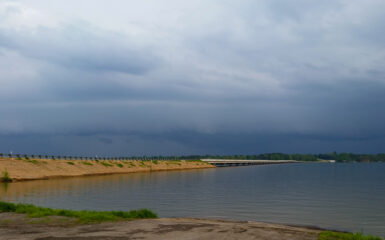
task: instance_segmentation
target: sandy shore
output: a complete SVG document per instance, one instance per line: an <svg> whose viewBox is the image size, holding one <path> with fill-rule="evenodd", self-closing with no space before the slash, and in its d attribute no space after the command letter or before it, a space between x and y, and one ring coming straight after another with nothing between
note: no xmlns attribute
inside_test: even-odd
<svg viewBox="0 0 385 240"><path fill-rule="evenodd" d="M68 177L94 175L98 175L122 173L128 173L173 170L181 170L207 168L211 168L215 167L205 162L189 161L131 161L133 160L121 161L116 160L110 161L78 160L63 160L41 159L22 159L20 160L4 158L0 160L0 177L4 171L8 172L10 178L14 181L18 181L44 179L63 177Z"/></svg>
<svg viewBox="0 0 385 240"><path fill-rule="evenodd" d="M312 228L298 227L289 226L256 222L244 222L198 219L176 218L168 218L152 219L117 222L112 222L97 224L77 225L67 221L61 217L52 218L48 220L26 218L24 215L11 213L0 213L0 233L1 239L27 240L31 239L42 240L108 240L149 239L170 240L189 239L212 240L217 239L224 240L231 239L246 240L250 239L273 240L281 240L285 239L296 240L316 240L320 230Z"/></svg>

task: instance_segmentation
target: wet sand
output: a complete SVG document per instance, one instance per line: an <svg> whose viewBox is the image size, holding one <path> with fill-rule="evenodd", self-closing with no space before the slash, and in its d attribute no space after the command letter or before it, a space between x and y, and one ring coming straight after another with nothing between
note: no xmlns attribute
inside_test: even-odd
<svg viewBox="0 0 385 240"><path fill-rule="evenodd" d="M0 160L0 175L5 171L8 172L10 178L14 181L20 181L66 177L115 174L157 171L180 170L207 168L214 168L215 166L204 162L190 161L154 161L114 160L108 161L80 160L63 160L41 159L22 159L20 160L4 158Z"/></svg>
<svg viewBox="0 0 385 240"><path fill-rule="evenodd" d="M218 220L178 218L169 218L151 219L117 222L109 222L98 224L77 225L66 218L60 217L56 217L41 219L36 219L26 218L23 214L5 213L0 213L0 238L6 240L10 239L19 240L35 239L36 240L90 240L94 239L99 240L153 239L166 240L192 239L209 240L219 239L224 240L236 239L241 240L257 239L266 240L280 240L284 239L297 240L317 240L320 230L315 228L298 227L257 222L224 221Z"/></svg>

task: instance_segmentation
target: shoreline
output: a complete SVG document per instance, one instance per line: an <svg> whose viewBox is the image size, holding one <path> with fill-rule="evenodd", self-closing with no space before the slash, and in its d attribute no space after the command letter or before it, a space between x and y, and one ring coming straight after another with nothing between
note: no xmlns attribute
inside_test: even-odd
<svg viewBox="0 0 385 240"><path fill-rule="evenodd" d="M150 161L126 160L64 160L42 159L16 159L0 158L0 179L6 173L11 181L16 182L21 181L40 180L44 180L61 178L106 175L136 173L142 172L165 171L186 170L212 168L216 167L212 165L201 161L172 160Z"/></svg>
<svg viewBox="0 0 385 240"><path fill-rule="evenodd" d="M282 239L301 240L317 240L319 234L323 229L312 227L294 226L279 224L249 221L237 221L213 219L185 218L171 218L143 219L128 221L109 222L86 224L76 224L63 217L51 217L46 220L34 218L30 219L23 214L9 213L0 213L0 235L10 239L28 239L53 240L80 239L84 240L93 239L111 239L115 240L134 239L201 239L205 240L220 239L237 239L241 240L252 239L261 239L278 240Z"/></svg>

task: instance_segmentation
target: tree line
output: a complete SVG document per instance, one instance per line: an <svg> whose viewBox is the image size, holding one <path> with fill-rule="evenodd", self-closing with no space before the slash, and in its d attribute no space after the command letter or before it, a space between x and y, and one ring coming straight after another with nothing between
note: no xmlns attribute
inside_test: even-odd
<svg viewBox="0 0 385 240"><path fill-rule="evenodd" d="M253 155L227 155L223 156L217 155L208 155L202 156L199 158L218 159L242 159L256 160L260 159L267 160L288 160L307 161L330 160L334 160L337 162L385 162L385 153L377 154L361 154L347 153L343 153L331 152L333 153L311 154L297 154L275 153L268 153Z"/></svg>

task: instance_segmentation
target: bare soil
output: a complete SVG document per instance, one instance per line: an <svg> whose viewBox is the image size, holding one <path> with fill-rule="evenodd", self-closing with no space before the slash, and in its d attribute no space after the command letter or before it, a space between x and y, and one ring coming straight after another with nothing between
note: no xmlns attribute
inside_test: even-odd
<svg viewBox="0 0 385 240"><path fill-rule="evenodd" d="M204 162L184 161L138 161L130 160L124 161L114 160L108 161L80 160L64 160L42 159L20 159L22 160L4 158L0 159L0 175L4 172L8 172L10 178L14 181L19 181L68 177L94 175L100 175L122 173L147 172L154 171L181 170L207 168L214 168L215 166Z"/></svg>
<svg viewBox="0 0 385 240"><path fill-rule="evenodd" d="M9 213L0 213L0 239L9 240L25 240L29 239L40 240L92 240L90 239L103 240L155 239L164 240L194 239L205 240L212 240L216 239L225 240L235 239L244 240L254 239L263 240L280 240L284 239L297 240L317 240L320 230L315 228L298 227L257 222L250 222L228 221L204 219L172 218L150 219L119 222L111 222L96 224L78 225L74 220L61 217L55 217L39 219L34 219L28 218L21 214Z"/></svg>

